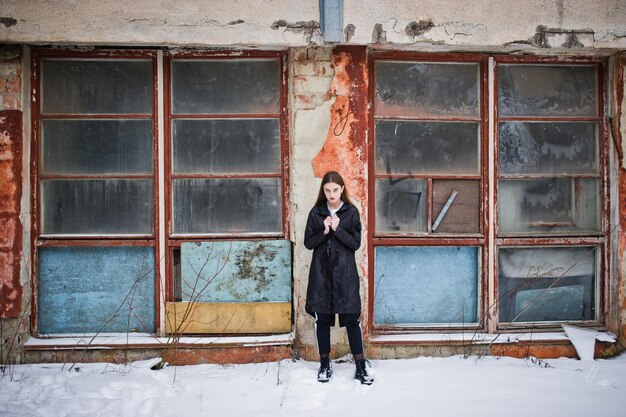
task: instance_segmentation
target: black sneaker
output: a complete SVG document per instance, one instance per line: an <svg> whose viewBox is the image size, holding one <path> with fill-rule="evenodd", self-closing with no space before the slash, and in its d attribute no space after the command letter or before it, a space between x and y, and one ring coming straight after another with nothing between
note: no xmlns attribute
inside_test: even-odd
<svg viewBox="0 0 626 417"><path fill-rule="evenodd" d="M374 378L367 373L366 366L371 364L366 359L356 360L356 368L355 379L359 380L361 384L370 385L374 382Z"/></svg>
<svg viewBox="0 0 626 417"><path fill-rule="evenodd" d="M317 380L318 382L325 383L329 381L332 375L332 366L330 362L331 361L323 361L318 371Z"/></svg>

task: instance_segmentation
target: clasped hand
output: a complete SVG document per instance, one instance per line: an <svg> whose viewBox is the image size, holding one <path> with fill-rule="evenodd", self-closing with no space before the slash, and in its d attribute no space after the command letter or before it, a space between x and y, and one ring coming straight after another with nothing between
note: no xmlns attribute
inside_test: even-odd
<svg viewBox="0 0 626 417"><path fill-rule="evenodd" d="M332 216L327 216L324 220L324 228L325 226L324 233L325 235L329 233L330 229L334 231L336 231L340 221L339 217L336 214L331 217Z"/></svg>

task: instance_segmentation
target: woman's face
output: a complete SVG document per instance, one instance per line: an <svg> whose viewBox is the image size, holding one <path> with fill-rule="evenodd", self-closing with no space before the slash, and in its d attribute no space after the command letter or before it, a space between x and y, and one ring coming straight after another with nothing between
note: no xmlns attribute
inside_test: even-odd
<svg viewBox="0 0 626 417"><path fill-rule="evenodd" d="M339 203L344 187L338 184L333 182L329 182L323 186L324 193L326 198L331 205L334 205Z"/></svg>

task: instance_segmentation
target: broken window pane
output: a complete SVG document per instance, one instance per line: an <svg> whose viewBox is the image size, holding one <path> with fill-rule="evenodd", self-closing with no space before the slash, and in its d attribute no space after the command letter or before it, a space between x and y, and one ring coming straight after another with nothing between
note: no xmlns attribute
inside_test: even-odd
<svg viewBox="0 0 626 417"><path fill-rule="evenodd" d="M280 233L282 229L281 188L280 178L266 178L264 179L174 179L173 184L173 202L174 234L241 233Z"/></svg>
<svg viewBox="0 0 626 417"><path fill-rule="evenodd" d="M172 60L172 113L177 114L233 114L250 113L263 114L267 113L275 114L280 112L280 96L281 74L280 61L276 59L240 59L218 60L178 60Z"/></svg>
<svg viewBox="0 0 626 417"><path fill-rule="evenodd" d="M115 247L46 247L38 249L38 328L40 334L133 332L152 333L155 329L155 262L154 247L139 247L117 246Z"/></svg>
<svg viewBox="0 0 626 417"><path fill-rule="evenodd" d="M275 173L280 172L280 132L278 119L175 119L173 123L173 167L175 173Z"/></svg>
<svg viewBox="0 0 626 417"><path fill-rule="evenodd" d="M549 178L545 179L498 180L498 195L499 233L530 233L537 234L575 232L596 233L600 231L600 222L599 179L589 178Z"/></svg>
<svg viewBox="0 0 626 417"><path fill-rule="evenodd" d="M420 174L428 173L433 174L480 174L480 135L478 123L458 122L425 122L378 120L376 124L376 174L390 174L397 175Z"/></svg>
<svg viewBox="0 0 626 417"><path fill-rule="evenodd" d="M412 118L423 118L429 116L468 117L479 117L479 65L475 63L432 63L377 61L375 65L376 80L375 93L375 115L380 116L408 116Z"/></svg>
<svg viewBox="0 0 626 417"><path fill-rule="evenodd" d="M45 175L74 174L151 174L153 170L153 136L151 120L64 120L55 119L42 121L42 135L41 172Z"/></svg>
<svg viewBox="0 0 626 417"><path fill-rule="evenodd" d="M376 180L376 231L384 233L400 233L405 234L427 232L426 210L427 198L427 181L423 179L389 178Z"/></svg>
<svg viewBox="0 0 626 417"><path fill-rule="evenodd" d="M593 122L561 122L557 123L535 122L507 122L499 124L499 174L598 174L598 151L597 124Z"/></svg>
<svg viewBox="0 0 626 417"><path fill-rule="evenodd" d="M480 233L479 221L480 211L480 181L476 180L433 180L433 225L432 227L433 233Z"/></svg>
<svg viewBox="0 0 626 417"><path fill-rule="evenodd" d="M41 63L42 82L41 109L43 114L153 114L152 88L153 80L153 60L108 60L44 59Z"/></svg>
<svg viewBox="0 0 626 417"><path fill-rule="evenodd" d="M597 248L589 247L554 248L500 248L498 254L499 288L499 314L501 322L568 321L575 320L596 320L596 294Z"/></svg>
<svg viewBox="0 0 626 417"><path fill-rule="evenodd" d="M41 181L42 218L42 233L48 235L147 235L152 234L152 180L140 179L112 179L100 180L57 179Z"/></svg>
<svg viewBox="0 0 626 417"><path fill-rule="evenodd" d="M467 324L475 324L478 320L478 265L479 249L475 247L382 247L375 247L374 298L374 325Z"/></svg>
<svg viewBox="0 0 626 417"><path fill-rule="evenodd" d="M598 111L597 77L596 66L570 65L510 65L504 64L498 66L498 116L596 116Z"/></svg>

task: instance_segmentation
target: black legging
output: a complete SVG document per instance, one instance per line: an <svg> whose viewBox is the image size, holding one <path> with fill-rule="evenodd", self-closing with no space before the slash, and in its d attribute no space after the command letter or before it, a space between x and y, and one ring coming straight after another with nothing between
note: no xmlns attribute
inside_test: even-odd
<svg viewBox="0 0 626 417"><path fill-rule="evenodd" d="M360 314L339 314L339 322L341 327L346 327L351 352L354 356L363 354L363 344L362 335L359 318ZM335 325L335 314L330 314L316 313L316 332L319 352L321 356L327 356L330 352L331 348L330 337L330 327Z"/></svg>

